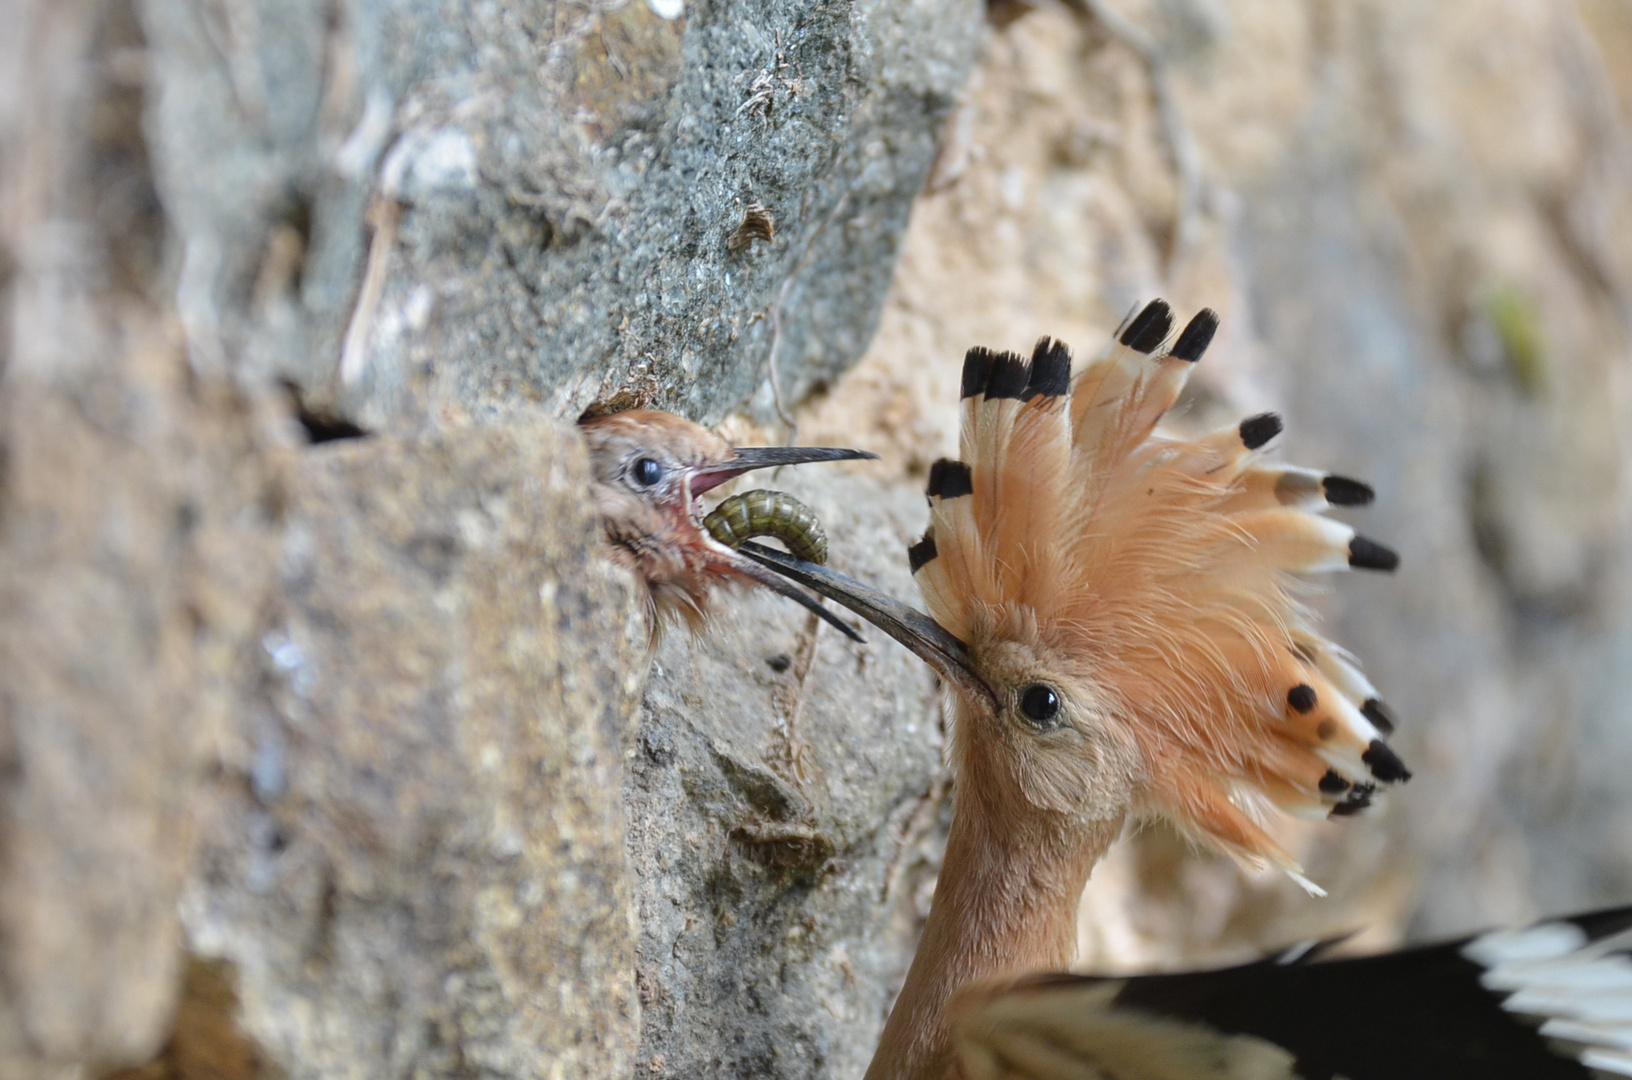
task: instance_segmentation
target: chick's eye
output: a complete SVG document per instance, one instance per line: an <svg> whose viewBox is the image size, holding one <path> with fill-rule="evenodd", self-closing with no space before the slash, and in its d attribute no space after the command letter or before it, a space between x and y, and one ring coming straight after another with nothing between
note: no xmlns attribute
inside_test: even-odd
<svg viewBox="0 0 1632 1080"><path fill-rule="evenodd" d="M1051 686L1039 683L1028 686L1022 693L1020 701L1021 710L1026 717L1040 726L1051 726L1060 709L1061 702L1058 694Z"/></svg>
<svg viewBox="0 0 1632 1080"><path fill-rule="evenodd" d="M650 458L640 458L632 465L631 474L636 482L645 487L655 486L662 478L662 466L656 461Z"/></svg>

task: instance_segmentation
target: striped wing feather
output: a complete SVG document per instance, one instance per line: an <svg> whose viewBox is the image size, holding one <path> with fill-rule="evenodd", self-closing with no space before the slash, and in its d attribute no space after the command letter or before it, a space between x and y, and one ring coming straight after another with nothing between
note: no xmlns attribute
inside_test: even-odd
<svg viewBox="0 0 1632 1080"><path fill-rule="evenodd" d="M948 1007L953 1040L968 1080L1495 1080L1600 1080L1632 1074L1632 909L1622 908L1378 956L1324 961L1320 945L1299 947L1270 960L1228 969L1113 979L1056 974L971 984L958 992Z"/></svg>

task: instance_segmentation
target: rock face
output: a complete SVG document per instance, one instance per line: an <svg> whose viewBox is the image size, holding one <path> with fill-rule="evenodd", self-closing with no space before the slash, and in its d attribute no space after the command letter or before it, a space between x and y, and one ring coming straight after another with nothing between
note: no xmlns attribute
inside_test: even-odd
<svg viewBox="0 0 1632 1080"><path fill-rule="evenodd" d="M681 3L297 3L229 6L157 0L141 6L148 40L156 172L181 245L181 315L192 320L194 350L294 382L307 409L380 429L430 421L451 411L488 415L539 402L567 417L592 404L652 403L715 421L766 385L772 353L789 403L850 365L870 338L912 199L935 154L939 128L972 60L980 19L973 0L938 7L888 0L792 7L758 0L686 7ZM769 226L742 231L750 207Z"/></svg>
<svg viewBox="0 0 1632 1080"><path fill-rule="evenodd" d="M629 1070L639 1011L634 999L631 897L622 859L621 749L638 700L646 636L628 581L601 558L594 542L598 522L582 498L588 471L581 444L554 424L513 424L400 440L386 438L332 443L306 455L288 472L275 589L235 722L220 747L221 777L205 789L195 873L180 907L192 952L229 963L238 976L242 1035L289 1076L339 1076L358 1069L448 1075L621 1075Z"/></svg>
<svg viewBox="0 0 1632 1080"><path fill-rule="evenodd" d="M657 654L629 776L630 851L640 899L641 1073L652 1076L851 1077L864 1072L891 999L890 987L917 916L916 845L935 822L943 730L933 678L918 660L874 630L863 645L850 643L786 600L766 595L732 604L705 639L671 635ZM912 596L910 576L899 552L924 523L921 503L864 477L806 467L802 476L779 475L776 486L793 492L845 537L834 566L902 597Z"/></svg>
<svg viewBox="0 0 1632 1080"><path fill-rule="evenodd" d="M798 437L882 451L886 461L765 476L817 509L839 568L911 598L901 547L923 527L922 473L953 445L957 364L970 344L1019 347L1048 332L1090 354L1130 304L1158 293L1225 318L1176 422L1199 427L1269 407L1287 413L1287 459L1354 473L1380 489L1364 528L1402 549L1398 579L1344 582L1316 599L1406 721L1398 744L1418 776L1381 815L1292 833L1326 904L1145 831L1102 866L1084 899L1083 959L1100 966L1213 959L1364 923L1373 942L1618 900L1632 887L1629 654L1626 344L1632 330L1632 210L1627 185L1632 22L1616 0L1222 5L1206 0L991 6L862 0L834 4L305 0L9 0L0 61L0 1076L165 1078L858 1076L868 1058L933 885L947 804L937 691L927 671L883 638L853 646L776 597L727 598L706 636L668 635L650 655L630 583L600 559L574 419L583 409L652 404L730 427L743 443Z"/></svg>
<svg viewBox="0 0 1632 1080"><path fill-rule="evenodd" d="M621 783L647 651L630 588L603 567L572 419L586 406L654 402L712 420L752 402L762 415L832 379L862 352L881 308L896 246L980 37L979 6L859 2L799 10L779 5L236 2L11 3L0 90L0 311L0 761L0 1075L23 1078L97 1074L129 1064L152 1076L628 1075L639 1048L634 891L625 844ZM838 836L832 855L885 846L871 809L928 791L935 753L921 748L870 779L888 794L797 819ZM881 962L858 899L837 916L864 977ZM854 1044L864 1046L883 991L872 978ZM926 677L896 659L914 709L925 709ZM849 882L814 862L799 877ZM906 707L883 693L887 731ZM819 695L809 723L830 722Z"/></svg>

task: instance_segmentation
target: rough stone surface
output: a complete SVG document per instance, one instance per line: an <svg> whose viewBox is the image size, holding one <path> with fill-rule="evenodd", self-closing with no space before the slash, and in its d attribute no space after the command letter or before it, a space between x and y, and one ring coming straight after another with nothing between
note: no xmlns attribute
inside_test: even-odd
<svg viewBox="0 0 1632 1080"><path fill-rule="evenodd" d="M628 781L632 860L641 903L640 986L645 1023L639 1061L642 1076L858 1077L864 1070L890 1002L889 986L903 950L901 923L914 924L920 880L913 845L933 822L943 733L934 679L918 660L878 632L865 630L866 644L851 643L785 599L756 594L728 604L706 638L671 635L656 656ZM828 526L835 567L907 599L914 593L901 553L928 516L919 500L902 501L895 486L880 486L861 470L783 470L774 482L809 505Z"/></svg>
<svg viewBox="0 0 1632 1080"><path fill-rule="evenodd" d="M569 420L587 405L655 402L713 419L745 404L770 414L772 353L789 403L854 362L877 321L898 240L982 31L973 0L948 9L892 0L796 8L751 2L695 5L666 21L647 3L13 2L0 77L0 284L5 290L0 435L0 1074L63 1077L141 1061L142 1076L623 1075L638 1049L632 897L621 822L621 759L645 650L630 647L631 594L602 573L575 439L537 414ZM889 802L924 779L929 756L890 755ZM848 805L843 850L882 844ZM877 951L857 901L840 929ZM738 234L752 205L761 227Z"/></svg>
<svg viewBox="0 0 1632 1080"><path fill-rule="evenodd" d="M245 1037L293 1078L383 1075L623 1075L638 1026L633 977L633 909L622 856L621 753L638 698L646 638L627 580L598 555L594 514L581 498L588 466L573 433L542 423L445 432L413 442L379 439L333 443L306 454L288 475L275 600L267 609L244 696L202 803L197 869L180 905L191 952L235 969Z"/></svg>
<svg viewBox="0 0 1632 1080"><path fill-rule="evenodd" d="M9 8L0 78L0 285L6 296L0 327L0 1076L75 1076L152 1055L164 1035L183 963L175 897L190 867L194 804L218 728L228 710L233 659L253 624L271 562L264 468L252 458L253 408L227 386L190 379L176 322L157 294L165 225L148 178L140 98L116 59L141 39L130 12L72 3Z"/></svg>
<svg viewBox="0 0 1632 1080"><path fill-rule="evenodd" d="M846 368L863 350L876 322L900 234L978 40L979 5L867 0L809 6L751 0L687 5L678 19L662 20L645 1L525 3L201 3L143 0L151 48L157 171L182 251L179 301L197 352L295 381L311 410L381 427L412 425L450 411L490 414L537 402L569 417L592 403L653 403L716 421L768 386L771 350L789 402ZM749 205L763 206L775 221L773 240L732 243Z"/></svg>

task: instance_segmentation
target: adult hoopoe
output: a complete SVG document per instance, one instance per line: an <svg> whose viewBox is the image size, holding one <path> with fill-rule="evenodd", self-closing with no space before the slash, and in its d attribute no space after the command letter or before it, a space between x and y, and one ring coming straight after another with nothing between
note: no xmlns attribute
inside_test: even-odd
<svg viewBox="0 0 1632 1080"><path fill-rule="evenodd" d="M1211 310L1197 315L1170 345L1172 311L1156 300L1125 325L1102 355L1073 375L1067 347L1044 339L1030 357L972 349L963 370L960 460L937 462L927 485L932 524L908 555L933 620L839 575L748 545L743 551L854 609L934 665L956 692L952 753L957 795L945 859L924 934L868 1075L871 1080L924 1080L957 1075L947 1009L951 994L972 982L1064 967L1073 957L1077 902L1089 873L1132 817L1157 815L1246 862L1279 866L1313 890L1290 855L1258 823L1270 804L1299 815L1348 816L1366 808L1377 791L1411 776L1384 740L1393 727L1386 709L1348 654L1322 637L1296 596L1293 572L1395 568L1394 552L1321 514L1332 505L1365 505L1373 492L1359 481L1265 462L1259 453L1282 429L1278 416L1263 414L1191 442L1154 433L1218 326ZM965 1059L965 1075L1115 1076L1089 1068L980 1071Z"/></svg>
<svg viewBox="0 0 1632 1080"><path fill-rule="evenodd" d="M743 553L857 610L935 666L958 692L959 803L929 927L869 1076L1060 1080L1497 1080L1632 1075L1632 962L1626 958L1631 909L1389 956L1309 964L1319 946L1241 969L1118 980L1024 973L1068 960L1077 893L1127 813L1161 812L1230 851L1297 869L1228 799L1345 815L1365 808L1375 787L1408 775L1375 734L1360 750L1352 741L1389 723L1371 688L1286 596L1280 570L1341 562L1389 569L1392 555L1334 525L1264 516L1280 507L1305 518L1325 505L1369 501L1364 485L1303 470L1265 468L1250 457L1279 427L1263 416L1199 443L1155 442L1149 430L1216 325L1205 312L1156 360L1171 321L1165 305L1153 305L1072 385L1063 348L1049 345L1030 361L974 352L966 382L966 466L940 464L930 482L936 524L912 555L916 572L953 554L983 566L984 593L926 593L936 615L964 631L962 641L934 620L842 576L749 542ZM712 583L737 567L698 527L693 500L719 472L806 460L870 456L851 451L733 451L693 425L658 413L588 424L609 536L663 604L668 588L687 591L679 612L697 618ZM1013 447L1037 446L1088 474L1049 488L1026 480L1023 460L978 446L993 425ZM1136 636L1160 632L1177 611L1195 620L1184 634L1140 652ZM1034 515L1035 525L999 513L960 522L946 505L978 511L982 499ZM1053 411L1066 433L1039 439L1032 410ZM1027 576L1067 570L1057 597ZM1165 549L1142 558L1141 543L1190 552L1191 566ZM1229 528L1184 522L1187 515L1230 519ZM1063 509L1037 505L1046 490L1069 500ZM1143 591L1158 601L1143 617L1132 607ZM1218 681L1184 677L1193 662ZM654 481L648 457L674 486ZM1300 680L1282 691L1287 664ZM1184 799L1187 784L1209 797Z"/></svg>
<svg viewBox="0 0 1632 1080"><path fill-rule="evenodd" d="M873 453L851 449L811 447L733 447L701 426L671 414L653 410L632 410L581 420L580 428L588 445L596 502L613 556L632 569L645 588L654 636L661 619L674 618L699 628L706 613L711 590L720 585L752 581L799 602L852 638L860 640L855 631L803 590L712 536L703 526L696 500L700 495L747 472L768 467L830 461L877 458ZM770 508L804 508L787 498ZM812 518L803 528L816 527Z"/></svg>

